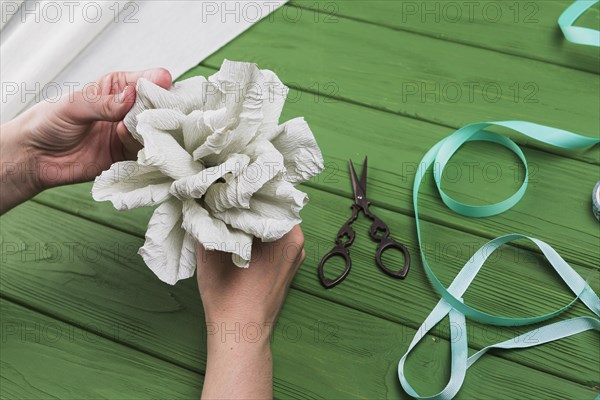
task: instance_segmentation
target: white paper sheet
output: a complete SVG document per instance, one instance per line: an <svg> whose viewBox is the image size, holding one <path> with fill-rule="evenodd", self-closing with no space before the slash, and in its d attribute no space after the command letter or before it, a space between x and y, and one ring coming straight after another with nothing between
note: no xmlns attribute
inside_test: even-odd
<svg viewBox="0 0 600 400"><path fill-rule="evenodd" d="M108 72L122 70L141 70L156 67L165 67L176 77L197 64L284 3L286 0L194 1L60 1L44 2L37 1L3 0L0 53L2 92L0 118L2 122L9 120L42 98L66 94L72 90L77 90Z"/></svg>

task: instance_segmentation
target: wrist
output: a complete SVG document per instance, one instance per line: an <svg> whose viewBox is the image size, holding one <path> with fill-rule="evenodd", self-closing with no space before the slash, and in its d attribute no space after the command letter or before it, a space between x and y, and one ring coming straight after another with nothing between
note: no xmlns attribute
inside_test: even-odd
<svg viewBox="0 0 600 400"><path fill-rule="evenodd" d="M265 348L269 349L273 331L276 327L275 323L263 319L241 318L221 318L215 319L207 319L205 328L208 347L221 348L219 347L237 348L252 348L262 352Z"/></svg>
<svg viewBox="0 0 600 400"><path fill-rule="evenodd" d="M205 380L202 395L203 399L219 398L238 399L246 398L267 399L272 398L272 358L268 330L262 329L258 332L256 328L260 325L257 321L221 318L212 322L207 322L207 356Z"/></svg>
<svg viewBox="0 0 600 400"><path fill-rule="evenodd" d="M37 169L37 159L33 150L28 143L29 136L26 119L22 115L9 122L2 125L0 139L0 161L1 165L0 172L3 191L1 210L2 213L22 202L32 198L42 190L42 186L39 180L39 175Z"/></svg>

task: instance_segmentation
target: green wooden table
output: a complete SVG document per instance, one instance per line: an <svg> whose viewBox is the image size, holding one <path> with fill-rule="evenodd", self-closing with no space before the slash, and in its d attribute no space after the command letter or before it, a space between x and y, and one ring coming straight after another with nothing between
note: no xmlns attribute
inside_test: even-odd
<svg viewBox="0 0 600 400"><path fill-rule="evenodd" d="M397 381L396 365L420 324L438 300L423 271L417 249L411 189L417 162L434 143L469 122L501 120L528 120L596 137L600 135L599 49L566 43L556 25L557 16L570 4L569 0L448 2L438 1L308 1L294 1L259 23L182 77L213 74L224 58L256 62L262 68L273 69L291 89L283 120L305 115L327 160L325 172L303 187L312 200L303 212L307 257L293 284L274 335L274 391L277 398L407 398ZM92 201L89 183L47 191L2 217L0 398L92 399L199 398L206 358L202 308L193 278L171 287L159 281L137 256L152 209L118 213L109 204ZM565 153L509 133L524 149L532 171L529 192L515 208L500 216L475 220L454 215L443 206L429 178L420 195L427 254L443 283L448 284L476 247L501 234L518 231L548 241L598 291L600 287L600 226L591 214L591 190L600 177L600 150ZM597 332L591 332L529 350L490 353L469 371L459 398L522 398L593 399L600 390L600 346ZM394 237L407 244L413 256L413 266L406 281L396 281L381 273L373 264L374 244L367 238L367 220L359 220L353 252L354 269L343 284L326 292L316 279L316 266L348 214L352 196L345 163L350 157L358 161L368 154L370 190L375 212L389 224ZM505 248L487 264L464 298L489 312L523 316L548 312L571 299L567 287L553 274L531 243L521 242ZM455 197L476 204L497 201L518 188L523 172L515 156L493 145L473 144L460 151L446 175L444 188ZM434 394L447 382L449 364L448 325L445 321L420 345L408 361L409 377L420 392ZM512 337L530 328L496 328L469 322L469 343L472 352L488 344ZM578 24L598 29L600 19L597 4ZM590 314L580 303L559 319Z"/></svg>

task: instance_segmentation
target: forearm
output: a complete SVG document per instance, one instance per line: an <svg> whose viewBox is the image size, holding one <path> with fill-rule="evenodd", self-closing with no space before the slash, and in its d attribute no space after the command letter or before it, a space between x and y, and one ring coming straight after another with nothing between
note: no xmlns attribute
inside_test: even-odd
<svg viewBox="0 0 600 400"><path fill-rule="evenodd" d="M1 186L0 195L0 214L3 214L12 208L36 195L40 190L37 181L37 167L35 158L25 142L26 138L26 130L22 118L18 118L4 124L0 128L0 182Z"/></svg>
<svg viewBox="0 0 600 400"><path fill-rule="evenodd" d="M202 395L202 399L272 399L272 358L268 330L261 324L262 332L254 334L256 323L250 323L239 321L221 321L217 323L209 323L207 343L207 367ZM244 332L252 330L252 336L247 338ZM244 329L250 326L253 329Z"/></svg>
<svg viewBox="0 0 600 400"><path fill-rule="evenodd" d="M297 225L280 239L273 242L263 242L257 239L253 241L252 256L249 268L240 268L233 264L230 253L205 250L204 245L198 245L196 254L198 262L197 272L198 286L204 308L207 324L207 366L202 397L206 399L271 399L273 395L272 385L273 369L270 342L277 319L293 277L304 259L304 235Z"/></svg>

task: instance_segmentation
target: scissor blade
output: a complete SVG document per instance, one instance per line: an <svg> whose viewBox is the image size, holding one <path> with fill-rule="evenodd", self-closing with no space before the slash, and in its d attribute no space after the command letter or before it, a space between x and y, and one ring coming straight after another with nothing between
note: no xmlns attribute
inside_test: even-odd
<svg viewBox="0 0 600 400"><path fill-rule="evenodd" d="M360 181L360 186L362 190L363 197L366 197L367 191L366 178L367 180L367 157L366 155L363 163Z"/></svg>
<svg viewBox="0 0 600 400"><path fill-rule="evenodd" d="M348 163L351 181L353 192L354 197L356 202L356 200L360 190L359 185L358 179L356 175L356 173L351 160L349 160Z"/></svg>
<svg viewBox="0 0 600 400"><path fill-rule="evenodd" d="M353 164L351 160L350 159L348 163L351 177L351 180L352 186L354 193L354 198L357 203L361 200L364 199L365 195L363 189L359 180L356 174ZM361 179L363 178L361 174Z"/></svg>

